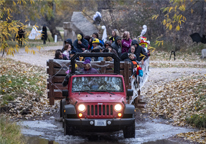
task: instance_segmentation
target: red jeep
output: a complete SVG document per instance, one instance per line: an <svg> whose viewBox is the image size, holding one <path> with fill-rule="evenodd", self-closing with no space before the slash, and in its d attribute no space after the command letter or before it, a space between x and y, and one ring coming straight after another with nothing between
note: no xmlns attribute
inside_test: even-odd
<svg viewBox="0 0 206 144"><path fill-rule="evenodd" d="M135 137L135 124L134 111L135 107L131 104L127 104L127 99L131 96L133 96L133 90L129 89L126 89L124 78L120 73L120 60L115 54L111 53L100 53L96 54L88 53L78 53L72 57L71 62L72 70L69 77L68 82L68 90L63 90L62 94L65 98L61 100L60 105L60 116L63 117L63 121L64 131L65 135L71 135L77 132L83 133L94 132L110 132L122 130L125 138L131 138ZM114 60L114 74L75 74L75 59L80 56L85 57L90 57L99 56L104 57L111 56Z"/></svg>

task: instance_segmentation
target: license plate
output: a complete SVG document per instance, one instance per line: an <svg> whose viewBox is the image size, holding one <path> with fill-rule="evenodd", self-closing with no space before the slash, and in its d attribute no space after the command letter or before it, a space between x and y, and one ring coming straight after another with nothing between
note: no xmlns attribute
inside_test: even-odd
<svg viewBox="0 0 206 144"><path fill-rule="evenodd" d="M94 126L106 126L106 120L95 120L95 122Z"/></svg>

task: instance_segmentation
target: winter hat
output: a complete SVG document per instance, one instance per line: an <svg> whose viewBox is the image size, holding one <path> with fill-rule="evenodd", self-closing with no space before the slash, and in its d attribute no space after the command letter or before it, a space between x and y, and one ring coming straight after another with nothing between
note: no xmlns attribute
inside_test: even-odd
<svg viewBox="0 0 206 144"><path fill-rule="evenodd" d="M121 37L117 36L116 38L116 42L118 40L121 40Z"/></svg>
<svg viewBox="0 0 206 144"><path fill-rule="evenodd" d="M87 64L91 62L89 61L91 60L87 59L83 62L83 64Z"/></svg>
<svg viewBox="0 0 206 144"><path fill-rule="evenodd" d="M99 39L95 38L94 38L92 42L92 44L95 43L99 44L100 43Z"/></svg>
<svg viewBox="0 0 206 144"><path fill-rule="evenodd" d="M132 61L133 65L137 65L137 62L136 61Z"/></svg>
<svg viewBox="0 0 206 144"><path fill-rule="evenodd" d="M71 45L71 49L73 49L72 40L68 38L68 40L67 38L64 42L64 44L69 43Z"/></svg>
<svg viewBox="0 0 206 144"><path fill-rule="evenodd" d="M106 41L104 44L105 48L107 43L110 47L111 46L111 42L110 41Z"/></svg>

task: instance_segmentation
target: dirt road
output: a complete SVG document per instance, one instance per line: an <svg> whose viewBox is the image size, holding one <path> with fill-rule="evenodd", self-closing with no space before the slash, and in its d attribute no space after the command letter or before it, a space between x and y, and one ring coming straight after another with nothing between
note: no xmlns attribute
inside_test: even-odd
<svg viewBox="0 0 206 144"><path fill-rule="evenodd" d="M153 143L153 144L157 143L161 143L174 144L185 143L183 142L171 141L170 138L179 133L185 132L192 131L192 129L183 128L171 126L172 125L167 124L165 120L160 120L152 119L154 120L138 121L136 123L136 138L132 139L123 139L123 135L121 131L120 134L116 134L115 137L111 136L107 137L103 137L100 141L92 141L93 144L100 143L136 143L134 144L141 143ZM23 125L22 132L29 140L32 143L30 144L42 142L49 143L46 139L57 142L60 144L69 143L67 142L74 143L91 143L88 138L69 136L64 136L63 132L63 128L61 127L61 123L55 121L54 116L49 119L42 121L25 121L21 124ZM150 74L148 80L145 84L142 93L146 93L148 89L149 89L151 85L162 85L170 81L174 80L178 78L192 74L206 74L206 68L150 68ZM46 68L46 60L54 58L54 50L63 48L61 46L55 46L51 47L46 47L39 52L34 55L29 53L28 55L22 48L18 53L16 53L14 57L10 56L5 56L17 60Z"/></svg>

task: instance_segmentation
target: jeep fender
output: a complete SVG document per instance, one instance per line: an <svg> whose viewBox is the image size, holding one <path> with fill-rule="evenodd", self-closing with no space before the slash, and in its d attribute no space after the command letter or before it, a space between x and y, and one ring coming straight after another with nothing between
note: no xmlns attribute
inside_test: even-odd
<svg viewBox="0 0 206 144"><path fill-rule="evenodd" d="M135 105L127 104L125 105L124 114L134 114L135 107L133 106Z"/></svg>
<svg viewBox="0 0 206 144"><path fill-rule="evenodd" d="M66 113L64 114L76 114L75 106L70 104L66 105L64 105L64 110L66 110Z"/></svg>

